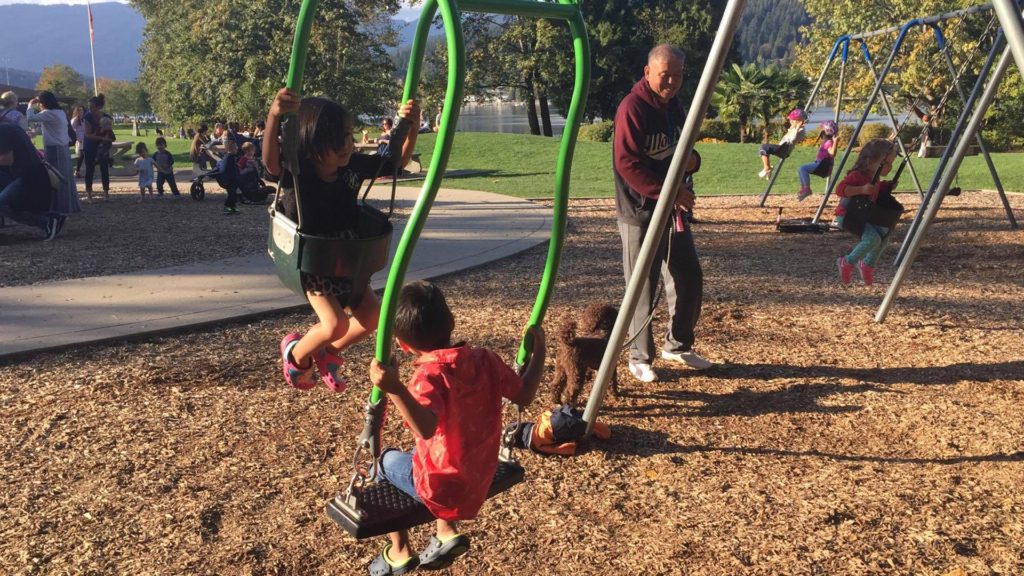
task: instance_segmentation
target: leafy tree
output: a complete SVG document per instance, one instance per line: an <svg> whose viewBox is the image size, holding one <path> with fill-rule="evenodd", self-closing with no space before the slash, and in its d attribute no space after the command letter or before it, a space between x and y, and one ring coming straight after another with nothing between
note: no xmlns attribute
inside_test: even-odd
<svg viewBox="0 0 1024 576"><path fill-rule="evenodd" d="M141 84L148 90L154 110L163 117L177 121L222 118L248 123L263 117L275 92L284 85L300 0L224 0L220 2L144 0L131 1L147 19L142 54ZM342 3L320 3L312 31L303 89L304 94L324 94L342 103L353 114L383 115L394 111L400 91L385 49L397 42L389 19L399 8L399 0L352 0Z"/></svg>
<svg viewBox="0 0 1024 576"><path fill-rule="evenodd" d="M754 110L755 115L761 120L763 142L769 141L771 137L770 131L772 119L802 104L806 99L810 90L810 83L806 76L798 70L781 68L773 64L760 69L760 76L761 86Z"/></svg>
<svg viewBox="0 0 1024 576"><path fill-rule="evenodd" d="M84 77L69 66L62 64L55 64L44 69L36 86L36 90L49 90L59 97L73 98L77 101L85 101L91 94L86 86Z"/></svg>
<svg viewBox="0 0 1024 576"><path fill-rule="evenodd" d="M106 99L106 108L111 111L130 114L138 114L151 112L149 97L137 82L100 78L98 83L99 89Z"/></svg>
<svg viewBox="0 0 1024 576"><path fill-rule="evenodd" d="M761 75L760 69L754 64L739 65L735 63L723 70L713 96L712 102L721 117L726 120L738 120L740 143L745 143L750 129L750 122L759 108L765 86L765 82Z"/></svg>

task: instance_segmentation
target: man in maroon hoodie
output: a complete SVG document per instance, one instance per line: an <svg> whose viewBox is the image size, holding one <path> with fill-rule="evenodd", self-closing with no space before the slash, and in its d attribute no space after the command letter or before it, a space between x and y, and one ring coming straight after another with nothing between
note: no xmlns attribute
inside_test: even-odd
<svg viewBox="0 0 1024 576"><path fill-rule="evenodd" d="M615 115L613 152L618 226L623 246L623 266L627 283L633 271L685 119L685 111L677 96L682 83L684 60L683 52L664 43L650 50L644 74L620 104ZM642 333L630 347L630 372L639 380L649 382L658 379L651 365L654 357L653 333L650 324L645 322L652 313L652 303L659 278L663 276L670 321L660 357L698 369L707 369L713 364L693 351L694 331L702 306L703 276L689 223L684 221L681 232L669 222L650 270L647 283L641 292L630 328L632 334ZM675 209L688 211L693 208L695 197L689 182L683 182L677 196Z"/></svg>

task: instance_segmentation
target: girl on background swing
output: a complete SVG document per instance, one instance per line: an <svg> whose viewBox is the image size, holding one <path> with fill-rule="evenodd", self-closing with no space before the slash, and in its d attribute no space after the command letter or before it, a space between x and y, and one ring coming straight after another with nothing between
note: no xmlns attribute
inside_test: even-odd
<svg viewBox="0 0 1024 576"><path fill-rule="evenodd" d="M343 107L330 99L319 97L300 98L295 91L285 88L278 92L268 113L263 149L263 160L270 180L278 179L285 190L279 208L292 221L299 221L292 174L282 168L280 146L278 139L282 117L294 113L298 126L298 158L301 165L299 181L304 232L312 235L337 238L355 238L360 213L358 198L360 185L382 171L393 172L395 161L403 168L409 161L414 150L417 134L411 130L397 159L394 151L385 147L378 156L354 153L353 120ZM303 273L301 280L308 300L319 320L304 335L292 333L285 336L280 345L285 382L296 388L309 389L315 386L314 363L325 385L336 392L342 392L346 385L341 375L343 350L366 337L379 321L379 301L368 285L354 285L351 278L324 277ZM399 108L398 116L418 127L421 111L416 101L410 100Z"/></svg>
<svg viewBox="0 0 1024 576"><path fill-rule="evenodd" d="M797 169L801 187L797 194L797 200L802 201L812 194L810 183L810 176L814 175L824 178L830 178L837 148L837 140L838 127L835 121L825 120L819 126L819 133L818 138L821 142L814 162L802 165Z"/></svg>

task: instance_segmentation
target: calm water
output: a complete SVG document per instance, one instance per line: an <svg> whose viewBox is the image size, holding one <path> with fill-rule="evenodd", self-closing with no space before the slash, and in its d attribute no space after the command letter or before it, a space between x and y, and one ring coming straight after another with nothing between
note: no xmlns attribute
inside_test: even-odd
<svg viewBox="0 0 1024 576"><path fill-rule="evenodd" d="M530 134L525 105L514 103L485 103L483 104L465 104L461 110L457 130L473 132L489 132ZM565 120L558 112L552 109L551 114L552 129L555 136L560 135L564 126Z"/></svg>
<svg viewBox="0 0 1024 576"><path fill-rule="evenodd" d="M465 104L461 110L458 126L458 131L481 132L518 133L529 134L529 127L525 105L517 103L485 103L483 104ZM816 127L819 122L833 118L833 111L829 108L820 108L812 111L807 126ZM556 136L561 134L566 120L556 111L552 109L551 118L553 131ZM855 124L860 116L860 112L841 114L841 123ZM889 123L887 116L872 114L867 117L867 123ZM903 122L907 114L894 107L898 121Z"/></svg>

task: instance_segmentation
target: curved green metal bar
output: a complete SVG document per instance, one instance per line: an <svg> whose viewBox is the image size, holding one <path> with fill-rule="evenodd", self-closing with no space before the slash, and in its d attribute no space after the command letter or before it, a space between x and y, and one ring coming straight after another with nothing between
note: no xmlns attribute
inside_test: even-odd
<svg viewBox="0 0 1024 576"><path fill-rule="evenodd" d="M318 0L303 0L296 24L296 29L292 47L289 69L286 81L286 87L297 92L301 97L304 74L308 52L310 33L318 4ZM294 120L294 114L290 114L283 119L282 130L282 154L288 167L294 178L295 195L297 206L297 220L298 229L302 230L301 194L299 194L299 182L297 177L300 172L300 163L298 157L298 124Z"/></svg>
<svg viewBox="0 0 1024 576"><path fill-rule="evenodd" d="M419 197L400 240L390 270L381 304L376 347L376 359L383 364L389 363L391 359L394 318L394 310L416 244L436 195L450 155L462 102L465 72L464 43L460 11L448 0L426 0L420 17L412 50L403 96L403 102L415 97L428 35L435 13L440 10L445 30L448 55L448 80L440 125L431 162ZM371 393L370 404L377 405L383 398L383 393L375 386Z"/></svg>
<svg viewBox="0 0 1024 576"><path fill-rule="evenodd" d="M574 89L562 135L556 175L553 222L545 269L531 317L527 325L528 328L541 325L553 293L564 242L572 161L577 140L579 124L586 106L590 81L590 53L585 24L578 7L568 22L573 40L576 67ZM521 344L516 361L521 366L525 365L532 349L532 340L527 331ZM560 4L577 5L576 0L560 0Z"/></svg>

